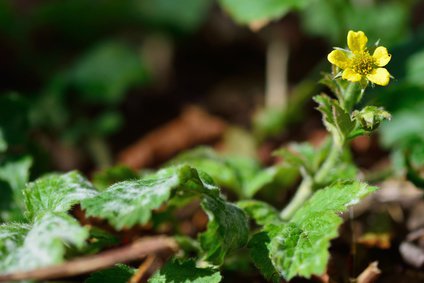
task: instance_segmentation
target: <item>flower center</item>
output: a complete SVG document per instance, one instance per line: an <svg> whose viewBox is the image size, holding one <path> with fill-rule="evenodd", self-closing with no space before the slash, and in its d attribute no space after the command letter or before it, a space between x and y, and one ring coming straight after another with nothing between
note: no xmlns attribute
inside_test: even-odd
<svg viewBox="0 0 424 283"><path fill-rule="evenodd" d="M365 51L355 55L353 59L352 66L353 64L353 70L357 73L361 75L366 75L371 73L375 67L375 59L370 55L368 51Z"/></svg>

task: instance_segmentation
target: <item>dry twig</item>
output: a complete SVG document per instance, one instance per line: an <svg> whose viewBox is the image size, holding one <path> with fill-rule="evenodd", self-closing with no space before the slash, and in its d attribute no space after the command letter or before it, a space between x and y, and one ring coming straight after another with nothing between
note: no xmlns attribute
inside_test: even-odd
<svg viewBox="0 0 424 283"><path fill-rule="evenodd" d="M29 279L36 280L45 280L49 279L69 277L87 273L108 267L113 266L114 264L126 262L142 258L148 255L168 250L176 250L178 247L176 242L171 238L163 236L159 236L157 237L146 237L136 241L129 245L95 255L80 258L69 261L62 264L53 266L40 268L35 270L13 273L0 276L0 282L6 282Z"/></svg>
<svg viewBox="0 0 424 283"><path fill-rule="evenodd" d="M156 257L155 255L149 255L145 260L139 267L136 272L132 277L129 282L130 283L139 283L145 274L149 269L153 263L155 261Z"/></svg>
<svg viewBox="0 0 424 283"><path fill-rule="evenodd" d="M375 282L378 277L380 276L381 272L381 271L378 267L378 262L376 261L369 264L369 265L357 278L356 283L370 283Z"/></svg>

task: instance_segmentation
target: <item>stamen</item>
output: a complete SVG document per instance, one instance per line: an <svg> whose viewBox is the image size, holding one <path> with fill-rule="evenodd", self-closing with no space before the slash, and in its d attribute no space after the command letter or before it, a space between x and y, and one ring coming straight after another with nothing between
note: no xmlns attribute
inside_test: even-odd
<svg viewBox="0 0 424 283"><path fill-rule="evenodd" d="M368 51L366 51L359 54L356 54L354 58L353 59L353 70L357 73L361 75L366 75L371 73L375 67L375 62L374 58L370 55Z"/></svg>

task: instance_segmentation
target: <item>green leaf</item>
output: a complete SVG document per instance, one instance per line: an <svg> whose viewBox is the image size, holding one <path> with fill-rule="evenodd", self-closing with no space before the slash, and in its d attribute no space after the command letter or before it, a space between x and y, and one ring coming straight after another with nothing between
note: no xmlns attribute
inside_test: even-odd
<svg viewBox="0 0 424 283"><path fill-rule="evenodd" d="M97 193L91 184L82 176L77 171L73 171L62 175L54 174L40 178L34 182L30 183L24 191L24 200L27 210L27 216L32 219L39 214L47 212L66 212L74 205L85 199L95 196Z"/></svg>
<svg viewBox="0 0 424 283"><path fill-rule="evenodd" d="M135 269L123 264L118 264L114 266L114 267L99 271L92 274L90 276L86 281L85 279L85 283L127 283L135 273L137 269Z"/></svg>
<svg viewBox="0 0 424 283"><path fill-rule="evenodd" d="M25 206L22 197L22 192L29 178L29 169L32 164L32 159L27 156L14 161L9 161L4 164L0 167L0 179L8 183L12 191L13 195L14 202L19 209L23 211Z"/></svg>
<svg viewBox="0 0 424 283"><path fill-rule="evenodd" d="M229 162L229 158L225 158L217 154L213 149L206 147L199 147L197 148L179 155L170 162L168 163L173 165L178 164L187 164L197 169L205 172L213 178L214 182L220 186L227 188L241 196L243 195L242 186L243 186L242 181L243 182L241 174L238 169L239 165L249 165L244 167L248 170L252 167L256 167L252 170L256 172L258 169L258 164L252 164L248 161L242 162L235 164Z"/></svg>
<svg viewBox="0 0 424 283"><path fill-rule="evenodd" d="M62 212L48 212L34 220L34 224L5 224L0 226L0 272L4 273L9 272L30 270L63 262L67 248L71 245L79 248L83 247L89 234L88 229L81 227L77 220Z"/></svg>
<svg viewBox="0 0 424 283"><path fill-rule="evenodd" d="M279 212L275 208L268 204L264 202L257 200L244 200L238 202L237 205L241 208L259 225L265 225L273 223L280 223L281 221L279 216Z"/></svg>
<svg viewBox="0 0 424 283"><path fill-rule="evenodd" d="M5 139L3 131L0 126L0 153L1 153L7 150L8 145Z"/></svg>
<svg viewBox="0 0 424 283"><path fill-rule="evenodd" d="M136 11L139 12L143 21L153 26L170 29L174 31L187 32L191 32L195 30L204 22L206 18L212 3L212 0L181 0L177 1L169 0L136 0L135 5Z"/></svg>
<svg viewBox="0 0 424 283"><path fill-rule="evenodd" d="M205 255L206 260L210 261L218 265L222 264L227 253L243 246L247 244L249 229L247 221L244 212L233 204L223 201L222 199L205 195L202 202L202 206L208 215L209 220L206 232L202 233L200 236L200 243Z"/></svg>
<svg viewBox="0 0 424 283"><path fill-rule="evenodd" d="M250 180L246 180L245 185L244 191L244 195L249 198L253 197L256 193L267 188L272 187L281 191L285 188L288 188L291 183L296 180L298 176L296 168L282 164L279 164L266 168L260 171L254 176Z"/></svg>
<svg viewBox="0 0 424 283"><path fill-rule="evenodd" d="M259 270L266 280L273 282L280 282L280 276L274 267L272 262L269 256L268 243L269 245L270 239L268 233L264 232L260 232L255 234L254 234L249 242L248 246L251 258L254 264Z"/></svg>
<svg viewBox="0 0 424 283"><path fill-rule="evenodd" d="M172 160L169 164L187 164L210 175L217 184L236 193L241 198L250 198L260 191L265 189L274 187L280 189L288 186L297 176L296 172L290 167L283 165L277 165L262 169L259 163L256 159L252 158L237 156L220 156L210 148L204 147L200 147L184 153Z"/></svg>
<svg viewBox="0 0 424 283"><path fill-rule="evenodd" d="M245 245L248 237L248 231L247 220L242 210L221 198L219 188L214 185L212 180L209 176L186 165L182 165L161 170L157 173L138 180L121 182L112 186L103 192L91 198L83 200L81 204L87 215L106 219L117 229L129 228L138 224L146 224L151 218L152 211L160 207L173 196L177 194L178 198L200 196L202 206L209 217L208 230L200 236L201 246L206 253L205 258L220 265L227 252Z"/></svg>
<svg viewBox="0 0 424 283"><path fill-rule="evenodd" d="M189 260L181 261L175 259L169 262L151 277L148 282L151 283L211 283L220 283L222 278L219 272L211 268L199 268L195 266L195 262L193 260Z"/></svg>
<svg viewBox="0 0 424 283"><path fill-rule="evenodd" d="M146 224L150 219L152 210L159 208L165 202L170 198L172 190L187 182L192 176L191 168L185 167L180 170L176 170L172 168L162 170L155 174L139 180L127 181L116 183L103 192L91 198L82 201L81 206L86 211L86 215L106 219L117 229L129 228L137 224Z"/></svg>
<svg viewBox="0 0 424 283"><path fill-rule="evenodd" d="M97 104L113 104L121 101L126 91L131 87L144 83L147 79L147 74L145 68L142 64L140 56L133 50L124 44L117 42L109 42L101 45L90 51L77 62L70 74L70 82L77 90L83 100L89 102Z"/></svg>
<svg viewBox="0 0 424 283"><path fill-rule="evenodd" d="M289 12L294 9L303 7L309 0L252 0L248 1L238 0L219 0L219 2L225 11L226 11L233 17L235 21L241 24L248 24L259 21L264 21L264 22L280 18L287 14Z"/></svg>
<svg viewBox="0 0 424 283"><path fill-rule="evenodd" d="M345 142L348 139L349 135L354 128L355 124L351 119L349 114L344 110L340 106L337 100L331 98L326 95L322 94L314 97L314 99L319 105L317 109L322 113L323 117L323 121L328 131L332 134L335 144L341 147Z"/></svg>
<svg viewBox="0 0 424 283"><path fill-rule="evenodd" d="M138 178L139 176L137 173L128 167L123 165L117 165L94 173L93 179L93 183L98 190L103 190L112 185L118 182Z"/></svg>
<svg viewBox="0 0 424 283"><path fill-rule="evenodd" d="M270 234L271 241L268 246L270 253L270 257L275 267L286 280L289 280L295 276L301 276L309 278L313 275L322 275L325 271L329 256L328 249L330 245L330 240L338 236L338 228L343 220L337 215L344 211L350 206L357 203L361 199L377 189L376 187L371 187L366 184L354 181L336 183L315 193L295 214L289 223L273 227Z"/></svg>
<svg viewBox="0 0 424 283"><path fill-rule="evenodd" d="M319 168L322 163L326 157L329 151L331 144L330 140L326 140L320 147L316 148L310 143L292 143L287 146L280 149L274 152L274 155L278 156L282 158L284 163L292 167L303 170L309 175L312 176Z"/></svg>

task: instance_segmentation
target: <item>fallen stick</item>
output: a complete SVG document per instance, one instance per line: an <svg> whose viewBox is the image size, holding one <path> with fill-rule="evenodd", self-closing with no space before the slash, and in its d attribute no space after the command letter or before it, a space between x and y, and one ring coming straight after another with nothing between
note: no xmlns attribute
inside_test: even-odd
<svg viewBox="0 0 424 283"><path fill-rule="evenodd" d="M31 279L34 280L42 280L62 278L74 276L87 273L112 266L118 263L122 263L142 258L148 255L168 250L176 251L179 247L173 238L162 236L156 237L146 237L136 241L129 245L94 255L79 258L57 265L45 267L29 271L10 273L11 274L0 275L0 282L6 282Z"/></svg>
<svg viewBox="0 0 424 283"><path fill-rule="evenodd" d="M357 278L356 283L371 283L375 282L380 275L381 275L381 271L378 267L378 262L375 261L370 264L369 265Z"/></svg>

